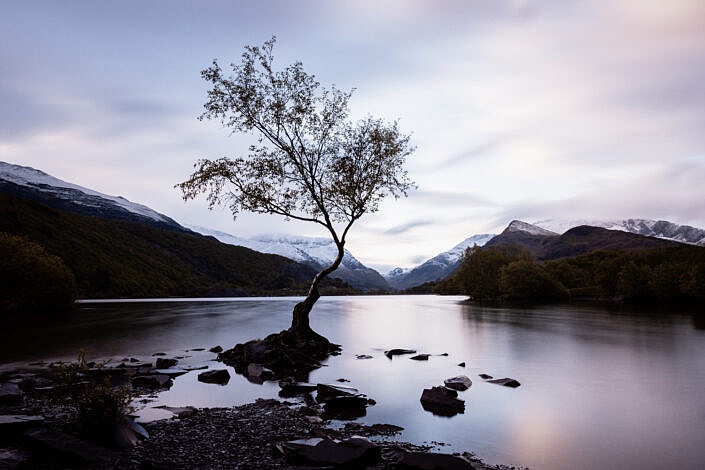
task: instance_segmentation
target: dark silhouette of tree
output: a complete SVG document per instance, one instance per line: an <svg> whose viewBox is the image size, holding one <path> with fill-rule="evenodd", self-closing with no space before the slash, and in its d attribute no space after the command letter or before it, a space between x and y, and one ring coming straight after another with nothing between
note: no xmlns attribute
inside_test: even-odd
<svg viewBox="0 0 705 470"><path fill-rule="evenodd" d="M406 158L413 150L409 136L400 132L396 121L389 123L369 117L354 123L348 119L350 92L344 92L333 87L325 88L297 62L278 71L273 68L274 37L261 47L246 46L239 65L231 64L233 75L227 76L217 61L200 73L212 85L200 119L216 119L235 133L254 133L259 143L250 146L247 156L225 157L214 160L202 159L195 164L195 171L186 181L178 185L187 201L205 192L211 208L216 205L226 205L235 216L242 211L280 215L286 218L316 223L327 229L338 250L336 260L314 277L306 299L295 307L290 331L300 337L321 339L309 326L309 313L320 295L318 289L321 280L337 269L343 258L346 238L352 225L365 214L377 211L381 200L386 196L401 197L414 185L404 168Z"/></svg>

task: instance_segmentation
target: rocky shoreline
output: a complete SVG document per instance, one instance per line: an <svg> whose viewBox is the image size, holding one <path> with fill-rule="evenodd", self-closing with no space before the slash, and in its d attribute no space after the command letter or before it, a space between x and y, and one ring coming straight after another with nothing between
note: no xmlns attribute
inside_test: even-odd
<svg viewBox="0 0 705 470"><path fill-rule="evenodd" d="M374 400L352 388L336 384L309 384L287 379L279 381L282 400L269 399L230 408L164 408L175 416L140 425L127 418L116 428L114 445L99 444L76 438L67 428L72 418L70 406L62 406L50 397L62 386L58 380L63 365L50 364L4 374L0 381L0 468L72 469L76 468L133 470L142 469L231 469L305 468L444 469L505 469L513 467L487 466L470 453L445 454L434 452L431 446L422 446L400 441L398 434L403 429L391 424L364 425L350 421L365 414L364 407L376 405ZM227 369L218 368L200 372L205 355L221 353L219 346L207 351L201 347L171 358L156 352L151 359L124 358L119 364L97 365L87 362L80 375L95 384L108 383L115 387L131 384L134 404L153 404L154 393L168 388L182 374L195 369L200 381L214 383L228 382ZM446 380L446 388L438 387L424 391L422 406L435 414L464 404L455 390L464 390L472 384L466 376L459 376ZM268 378L261 375L267 368L247 367L244 372L250 382ZM416 352L398 349L387 351L388 355L407 354ZM224 376L220 379L211 377L212 373Z"/></svg>

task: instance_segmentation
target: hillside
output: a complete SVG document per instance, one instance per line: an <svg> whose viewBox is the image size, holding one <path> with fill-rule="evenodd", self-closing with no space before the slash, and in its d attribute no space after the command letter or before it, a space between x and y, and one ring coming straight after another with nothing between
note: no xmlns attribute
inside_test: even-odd
<svg viewBox="0 0 705 470"><path fill-rule="evenodd" d="M42 245L48 253L59 256L75 275L80 298L162 297L167 296L228 296L301 293L316 272L310 268L278 255L264 254L246 248L223 244L212 238L128 221L104 219L61 211L36 202L0 194L0 231L23 236ZM351 291L344 283L333 280L327 286L336 285L338 290Z"/></svg>

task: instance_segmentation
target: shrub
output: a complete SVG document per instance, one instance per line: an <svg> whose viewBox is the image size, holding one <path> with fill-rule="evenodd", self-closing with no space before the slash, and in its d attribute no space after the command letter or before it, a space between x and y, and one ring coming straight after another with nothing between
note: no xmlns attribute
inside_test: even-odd
<svg viewBox="0 0 705 470"><path fill-rule="evenodd" d="M563 299L569 297L569 292L561 283L550 276L544 267L530 260L519 260L511 263L501 268L500 273L500 285L502 296L511 299L523 299L540 300Z"/></svg>

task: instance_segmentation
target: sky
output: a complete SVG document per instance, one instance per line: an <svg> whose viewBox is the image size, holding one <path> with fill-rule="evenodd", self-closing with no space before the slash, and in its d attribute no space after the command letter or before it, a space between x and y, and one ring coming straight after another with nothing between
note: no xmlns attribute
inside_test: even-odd
<svg viewBox="0 0 705 470"><path fill-rule="evenodd" d="M208 88L199 72L217 58L221 63L237 62L245 44L258 45L276 34L275 60L281 67L298 60L324 85L356 90L350 104L354 120L369 115L399 121L418 149L408 159L409 174L419 187L405 199L384 201L377 213L364 216L352 229L346 247L364 264L384 271L396 266L411 267L477 233L498 233L512 220L653 218L705 228L705 4L702 0L480 1L355 0L351 1L214 1L26 2L4 1L0 18L0 160L37 168L67 181L147 205L183 223L205 226L246 237L272 233L327 236L320 226L270 216L242 214L235 220L226 209L208 210L204 199L184 203L174 185L188 177L196 158L244 155L249 137L234 135L214 121L198 121Z"/></svg>

